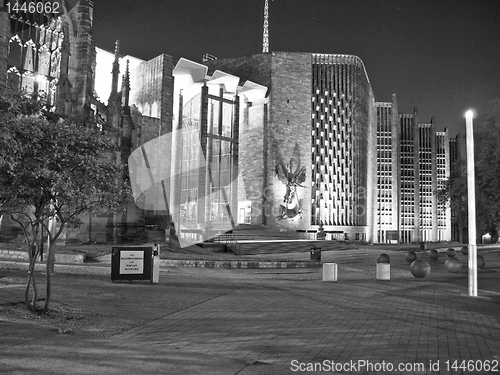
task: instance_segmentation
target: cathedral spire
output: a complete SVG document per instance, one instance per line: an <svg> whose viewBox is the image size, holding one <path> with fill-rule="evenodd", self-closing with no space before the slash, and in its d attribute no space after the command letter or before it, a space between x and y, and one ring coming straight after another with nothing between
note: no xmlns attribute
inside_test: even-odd
<svg viewBox="0 0 500 375"><path fill-rule="evenodd" d="M129 62L127 59L126 64L126 69L122 82L122 106L125 107L129 107L130 83Z"/></svg>
<svg viewBox="0 0 500 375"><path fill-rule="evenodd" d="M118 79L120 70L119 67L119 53L120 41L116 40L115 46L114 59L112 71L112 81L111 94L116 93L118 88Z"/></svg>

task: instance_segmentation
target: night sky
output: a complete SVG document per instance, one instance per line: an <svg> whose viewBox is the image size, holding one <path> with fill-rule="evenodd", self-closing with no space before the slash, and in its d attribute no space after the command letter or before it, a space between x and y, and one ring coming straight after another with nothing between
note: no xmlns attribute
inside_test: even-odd
<svg viewBox="0 0 500 375"><path fill-rule="evenodd" d="M392 93L397 93L399 112L410 113L418 106L419 122L429 122L434 115L438 132L448 126L451 137L460 132L465 135L464 112L472 106L480 113L490 100L500 96L500 0L270 0L269 18L270 51L307 52L357 55L363 60L377 101L390 101ZM147 60L163 53L179 58L183 57L200 62L204 52L221 58L254 54L262 52L263 10L265 0L99 0L94 2L94 40L98 47L112 51L116 38L121 40L121 53Z"/></svg>

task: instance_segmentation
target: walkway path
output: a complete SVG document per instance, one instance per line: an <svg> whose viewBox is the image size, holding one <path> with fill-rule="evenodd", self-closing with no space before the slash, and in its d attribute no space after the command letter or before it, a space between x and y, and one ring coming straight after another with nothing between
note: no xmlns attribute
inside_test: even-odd
<svg viewBox="0 0 500 375"><path fill-rule="evenodd" d="M321 374L500 374L500 257L498 252L483 253L486 263L485 269L479 271L479 298L467 297L467 271L452 275L444 269L444 253L437 261L430 261L432 272L424 279L417 279L410 275L403 252L391 252L391 281L375 281L375 259L379 253L357 250L324 254L326 258L339 263L339 282L323 284L320 269L245 269L162 268L160 284L137 284L111 283L106 276L75 275L59 274L54 278L54 302L73 307L84 319L73 323L73 333L62 334L52 327L15 320L5 313L9 303L22 300L23 289L15 280L26 278L25 272L0 270L0 374L216 374L225 375L314 373ZM472 370L452 369L453 365L461 365L463 360ZM319 370L315 372L294 371L308 368ZM485 372L484 365L496 366Z"/></svg>

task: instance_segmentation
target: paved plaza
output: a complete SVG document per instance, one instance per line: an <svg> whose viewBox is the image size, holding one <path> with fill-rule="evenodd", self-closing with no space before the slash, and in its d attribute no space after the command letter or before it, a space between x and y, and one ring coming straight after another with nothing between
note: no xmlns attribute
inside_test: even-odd
<svg viewBox="0 0 500 375"><path fill-rule="evenodd" d="M107 275L86 275L83 266L80 274L59 274L54 275L53 303L73 308L81 319L54 326L34 323L10 316L6 311L11 304L23 300L26 272L17 270L4 261L0 267L0 312L0 374L212 374L229 375L310 373L317 374L500 374L500 257L497 248L479 249L486 262L486 267L478 272L479 298L468 297L467 268L456 274L447 272L443 266L447 256L442 252L438 260L429 260L425 251L417 255L431 264L431 272L424 280L412 277L403 251L384 251L391 256L391 281L375 280L375 266L380 250L368 249L324 252L322 261L338 263L338 282L322 282L322 268L278 269L229 269L181 267L161 269L159 284L139 283L112 283ZM458 252L457 257L466 265L466 257Z"/></svg>

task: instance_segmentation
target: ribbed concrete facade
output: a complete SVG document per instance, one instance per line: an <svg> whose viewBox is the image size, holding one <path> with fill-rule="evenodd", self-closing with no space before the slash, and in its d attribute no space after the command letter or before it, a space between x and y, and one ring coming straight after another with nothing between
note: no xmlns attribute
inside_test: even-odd
<svg viewBox="0 0 500 375"><path fill-rule="evenodd" d="M418 197L420 224L420 240L425 242L430 241L436 241L437 235L437 202L436 155L436 144L434 122L429 123L422 123L418 124L418 149L419 175L416 181L419 185L420 189L420 193Z"/></svg>
<svg viewBox="0 0 500 375"><path fill-rule="evenodd" d="M314 54L312 63L313 79L311 118L312 116L312 202L311 226L322 225L333 232L335 237L357 240L369 240L369 227L373 213L372 179L375 163L373 149L375 131L373 121L374 99L369 80L362 62L358 57L347 55L328 55Z"/></svg>
<svg viewBox="0 0 500 375"><path fill-rule="evenodd" d="M399 118L396 95L393 95L392 102L375 102L377 114L377 189L376 218L373 229L376 233L374 237L378 243L395 243L399 242L399 223L400 219L399 214L400 192L400 133Z"/></svg>
<svg viewBox="0 0 500 375"><path fill-rule="evenodd" d="M450 138L449 148L450 172L450 176L454 178L458 177L461 173L460 166L461 156L460 149L461 139L461 135L457 133L456 137ZM451 241L461 242L464 243L468 235L467 230L466 223L466 218L460 217L461 214L452 209L450 213L451 219Z"/></svg>
<svg viewBox="0 0 500 375"><path fill-rule="evenodd" d="M416 109L413 114L400 114L401 134L400 142L401 152L400 158L401 178L400 216L401 223L400 228L400 241L404 243L411 242L428 242L451 241L451 214L448 207L438 202L437 193L438 189L443 188L445 181L450 177L449 139L448 132L436 132L434 120L428 123L418 123L418 117Z"/></svg>
<svg viewBox="0 0 500 375"><path fill-rule="evenodd" d="M401 182L400 205L400 241L404 243L411 242L416 242L420 240L419 231L420 224L419 205L420 186L418 182L419 177L418 146L418 116L416 110L411 114L400 114L401 135L400 140L400 158Z"/></svg>
<svg viewBox="0 0 500 375"><path fill-rule="evenodd" d="M450 177L450 157L449 150L450 140L448 131L446 128L444 132L435 132L436 142L436 187L438 191L445 188L447 182ZM440 203L437 198L436 207L436 219L437 226L436 241L451 241L451 210L448 204Z"/></svg>

